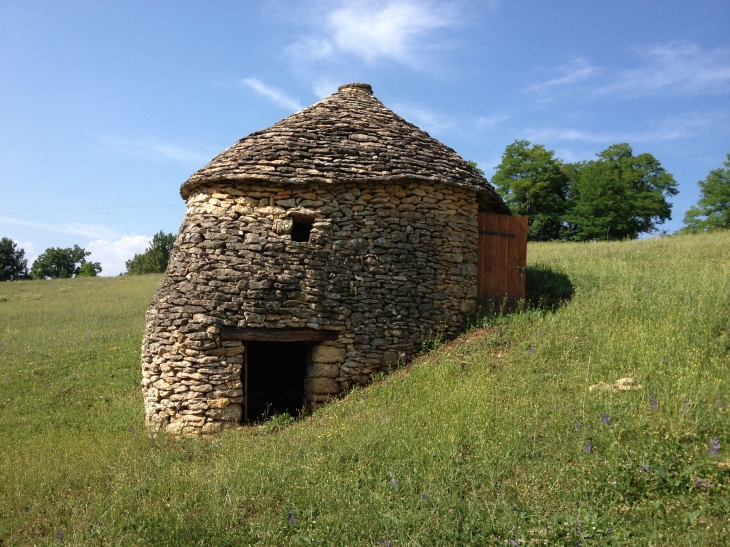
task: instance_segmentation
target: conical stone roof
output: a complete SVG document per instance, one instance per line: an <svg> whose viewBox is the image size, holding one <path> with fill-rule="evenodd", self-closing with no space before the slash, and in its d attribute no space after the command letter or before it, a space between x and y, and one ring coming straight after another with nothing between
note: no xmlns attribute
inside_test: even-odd
<svg viewBox="0 0 730 547"><path fill-rule="evenodd" d="M234 181L279 184L295 184L382 181L431 181L475 189L481 200L493 211L509 214L509 210L489 182L454 151L386 107L373 95L371 85L354 83L340 86L338 91L319 102L276 123L272 127L255 132L237 142L191 176L181 187L181 195L186 200L195 187L213 182Z"/></svg>

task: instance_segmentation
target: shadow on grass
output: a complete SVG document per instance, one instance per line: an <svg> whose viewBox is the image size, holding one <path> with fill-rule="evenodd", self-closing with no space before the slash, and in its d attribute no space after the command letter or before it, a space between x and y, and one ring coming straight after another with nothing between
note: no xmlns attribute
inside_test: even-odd
<svg viewBox="0 0 730 547"><path fill-rule="evenodd" d="M529 308L554 311L571 299L575 291L572 283L566 274L546 264L538 263L528 268L526 282L526 302Z"/></svg>

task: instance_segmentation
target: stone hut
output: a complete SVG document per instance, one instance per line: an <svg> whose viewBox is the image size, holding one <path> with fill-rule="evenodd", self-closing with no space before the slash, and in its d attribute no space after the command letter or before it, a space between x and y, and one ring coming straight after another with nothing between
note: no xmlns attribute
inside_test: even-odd
<svg viewBox="0 0 730 547"><path fill-rule="evenodd" d="M424 337L437 332L453 337L477 308L479 214L509 215L508 209L488 181L452 150L382 105L367 84L343 84L338 92L268 128L241 139L194 174L180 188L188 206L167 269L147 313L142 356L142 384L148 429L186 435L207 434L276 413L310 410L368 380L376 372L390 370L418 353Z"/></svg>

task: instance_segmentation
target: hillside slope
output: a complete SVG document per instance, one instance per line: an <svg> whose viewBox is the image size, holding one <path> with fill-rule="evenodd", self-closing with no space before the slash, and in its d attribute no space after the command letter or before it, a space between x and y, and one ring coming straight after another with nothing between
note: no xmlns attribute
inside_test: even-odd
<svg viewBox="0 0 730 547"><path fill-rule="evenodd" d="M156 276L1 283L0 293L0 544L7 545L512 545L729 545L730 539L730 233L614 243L536 244L528 248L528 261L566 274L576 290L572 300L554 312L536 310L484 320L479 328L422 356L416 363L290 426L283 420L230 432L214 439L151 439L144 434L138 358L144 311L160 279ZM588 391L601 381L610 385L627 376L642 386L638 391Z"/></svg>

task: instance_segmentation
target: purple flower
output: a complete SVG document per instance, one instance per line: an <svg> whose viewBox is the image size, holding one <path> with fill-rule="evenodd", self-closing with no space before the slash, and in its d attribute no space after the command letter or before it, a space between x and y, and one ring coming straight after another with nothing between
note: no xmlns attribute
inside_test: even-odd
<svg viewBox="0 0 730 547"><path fill-rule="evenodd" d="M530 346L530 355L533 355L534 353L535 348L536 346L534 344Z"/></svg>
<svg viewBox="0 0 730 547"><path fill-rule="evenodd" d="M668 358L665 356L663 359L663 363L668 364L669 362Z"/></svg>
<svg viewBox="0 0 730 547"><path fill-rule="evenodd" d="M392 547L392 545L393 545L391 541L387 541L383 540L379 542L379 544L388 547Z"/></svg>
<svg viewBox="0 0 730 547"><path fill-rule="evenodd" d="M397 492L399 489L400 483L396 478L394 474L395 473L392 473L390 483L393 490Z"/></svg>
<svg viewBox="0 0 730 547"><path fill-rule="evenodd" d="M651 470L651 465L640 465L640 471L643 472L650 472Z"/></svg>
<svg viewBox="0 0 730 547"><path fill-rule="evenodd" d="M720 450L720 440L717 438L710 438L709 441L709 448L708 453L711 455L718 455Z"/></svg>
<svg viewBox="0 0 730 547"><path fill-rule="evenodd" d="M691 399L688 398L683 401L685 404L682 411L680 412L683 414L688 411L691 410Z"/></svg>
<svg viewBox="0 0 730 547"><path fill-rule="evenodd" d="M424 491L421 495L421 499L424 501L426 501L428 498L427 494Z"/></svg>
<svg viewBox="0 0 730 547"><path fill-rule="evenodd" d="M650 408L654 409L658 408L659 404L658 400L655 394L650 397L649 406Z"/></svg>
<svg viewBox="0 0 730 547"><path fill-rule="evenodd" d="M602 424L607 425L611 424L610 423L610 416L607 414L603 414L602 412L601 417Z"/></svg>
<svg viewBox="0 0 730 547"><path fill-rule="evenodd" d="M56 531L56 543L60 545L64 545L64 536L62 531L59 527Z"/></svg>
<svg viewBox="0 0 730 547"><path fill-rule="evenodd" d="M696 486L699 488L704 489L708 488L708 482L707 480L703 480L698 476L695 477L696 482Z"/></svg>
<svg viewBox="0 0 730 547"><path fill-rule="evenodd" d="M594 450L594 446L589 442L587 442L584 447L583 450L584 453L593 454Z"/></svg>
<svg viewBox="0 0 730 547"><path fill-rule="evenodd" d="M295 526L297 523L296 513L292 510L291 509L288 511L289 519L288 521L290 526Z"/></svg>
<svg viewBox="0 0 730 547"><path fill-rule="evenodd" d="M574 426L575 431L580 431L582 428L581 424L575 421Z"/></svg>
<svg viewBox="0 0 730 547"><path fill-rule="evenodd" d="M717 410L722 411L723 411L726 409L726 405L723 401L719 401L721 402L717 405Z"/></svg>
<svg viewBox="0 0 730 547"><path fill-rule="evenodd" d="M612 528L609 527L606 532L607 535L612 535L613 531L612 532Z"/></svg>

